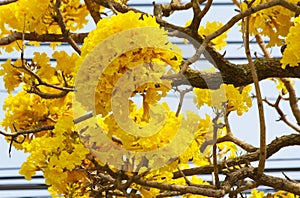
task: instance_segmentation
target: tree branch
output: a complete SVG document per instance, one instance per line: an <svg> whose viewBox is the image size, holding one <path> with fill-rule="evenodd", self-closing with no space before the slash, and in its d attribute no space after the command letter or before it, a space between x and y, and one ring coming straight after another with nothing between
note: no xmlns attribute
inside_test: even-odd
<svg viewBox="0 0 300 198"><path fill-rule="evenodd" d="M200 194L205 196L214 197L221 197L227 193L223 190L206 188L207 187L185 186L173 184L165 184L163 183L150 181L142 179L134 179L134 182L137 184L141 185L155 188L168 191L172 191L179 192L185 194L189 193L196 194Z"/></svg>
<svg viewBox="0 0 300 198"><path fill-rule="evenodd" d="M267 145L267 149L266 158L268 158L279 151L281 149L288 146L300 145L300 134L291 134L289 135L285 135L275 139L271 143ZM219 170L223 169L227 167L244 164L250 162L257 161L259 158L259 150L256 150L255 152L243 155L236 158L227 160L218 164L218 166ZM209 165L205 166L199 167L189 169L181 170L184 174L186 176L188 176L200 174L208 174L212 173L214 169L213 165ZM174 177L172 178L176 179L182 177L181 173L177 171L177 172L174 173Z"/></svg>
<svg viewBox="0 0 300 198"><path fill-rule="evenodd" d="M209 82L209 89L218 89L222 83L227 84L232 84L236 87L245 86L253 83L253 78L252 80L250 68L248 64L234 64L228 63L227 70L221 72L211 73L207 73L196 70L191 69L187 69L184 73L185 78L176 77L176 78L170 77L173 78L172 86L177 86L183 84L189 84L194 87L201 88L208 88L207 82ZM280 78L285 77L296 78L300 78L300 67L291 67L287 66L285 70L281 68L280 58L259 58L261 59L256 59L253 63L258 76L259 81L272 77L276 77ZM171 79L166 76L162 78ZM220 76L222 77L222 81L220 81Z"/></svg>
<svg viewBox="0 0 300 198"><path fill-rule="evenodd" d="M17 2L17 0L3 0L1 1L0 2L0 6L5 5L12 3Z"/></svg>
<svg viewBox="0 0 300 198"><path fill-rule="evenodd" d="M99 11L100 7L99 5L95 3L91 0L84 0L85 3L87 8L89 11L91 16L96 24L98 23L98 22L101 18Z"/></svg>
<svg viewBox="0 0 300 198"><path fill-rule="evenodd" d="M162 16L168 17L169 16L175 11L184 10L190 9L192 7L192 3L190 2L185 3L187 4L181 4L174 1L173 1L169 4L161 4L162 12Z"/></svg>
<svg viewBox="0 0 300 198"><path fill-rule="evenodd" d="M189 27L190 28L196 33L198 32L198 30L201 20L203 16L201 18L201 12L200 5L198 0L191 0L194 14L191 24ZM205 7L207 7L210 3L211 2L213 1L211 0L209 0L208 5L207 3Z"/></svg>
<svg viewBox="0 0 300 198"><path fill-rule="evenodd" d="M67 39L61 34L44 34L40 35L36 33L24 33L24 40L32 41L45 42L67 42ZM5 45L7 45L13 42L18 40L22 40L22 32L14 32L2 38L0 38L0 46ZM69 37L73 39L76 43L83 43L84 39L88 34L89 33L69 33Z"/></svg>
<svg viewBox="0 0 300 198"><path fill-rule="evenodd" d="M29 90L27 90L27 93L33 93L41 97L41 98L48 99L52 99L61 98L65 96L70 92L68 91L62 91L59 93L45 93L41 91L40 90L40 89L34 86L35 87L33 87Z"/></svg>
<svg viewBox="0 0 300 198"><path fill-rule="evenodd" d="M285 114L283 112L279 105L280 101L281 101L282 97L280 94L277 98L275 103L274 104L269 101L270 100L264 99L264 100L268 105L276 109L276 110L280 117L278 121L280 120L287 124L290 127L296 131L300 133L300 128L296 126L287 119Z"/></svg>
<svg viewBox="0 0 300 198"><path fill-rule="evenodd" d="M293 86L289 80L285 78L281 79L289 93L289 100L291 109L294 116L296 120L298 125L300 126L300 112L297 102L298 102L295 91Z"/></svg>
<svg viewBox="0 0 300 198"><path fill-rule="evenodd" d="M292 110L293 114L296 119L298 123L299 126L300 124L300 112L297 104L298 100L294 89L290 82L290 80L286 78L280 78L280 79L284 84L289 93L289 98L290 106ZM295 126L290 122L286 119L286 114L285 116L279 106L279 103L283 96L279 95L275 103L276 104L271 104L269 101L265 100L267 103L269 105L275 108L280 116L281 116L280 119L282 120L289 126L295 130L299 132L300 129L296 126ZM256 39L266 58L272 58L271 54L267 50L264 42L260 35L259 34L255 36Z"/></svg>
<svg viewBox="0 0 300 198"><path fill-rule="evenodd" d="M53 130L54 128L54 126L52 125L48 126L43 126L32 129L18 131L15 133L8 133L0 130L0 134L7 137L16 137L20 135L32 134L37 133L43 131L49 130Z"/></svg>
<svg viewBox="0 0 300 198"><path fill-rule="evenodd" d="M56 12L57 14L56 18L55 18L61 29L62 34L67 41L79 55L81 54L81 50L80 49L76 42L69 36L69 32L66 27L62 13L60 9L61 4L61 0L56 0L56 2L53 8Z"/></svg>
<svg viewBox="0 0 300 198"><path fill-rule="evenodd" d="M258 148L255 147L250 144L239 139L230 134L227 135L222 137L217 140L217 144L218 143L229 141L234 143L245 150L245 151L250 152L255 152Z"/></svg>
<svg viewBox="0 0 300 198"><path fill-rule="evenodd" d="M282 190L298 195L300 194L300 183L292 181L288 181L290 180L264 174L260 175L256 174L252 174L248 176L259 184L271 187L278 190Z"/></svg>

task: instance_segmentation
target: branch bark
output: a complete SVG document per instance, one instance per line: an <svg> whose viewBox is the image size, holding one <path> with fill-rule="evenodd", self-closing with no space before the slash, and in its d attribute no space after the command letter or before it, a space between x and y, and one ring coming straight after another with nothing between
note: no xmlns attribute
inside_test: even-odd
<svg viewBox="0 0 300 198"><path fill-rule="evenodd" d="M184 73L185 78L173 78L173 86L177 86L183 84L189 84L197 88L208 88L208 83L210 89L218 89L222 83L228 84L232 84L236 87L245 86L253 83L250 68L248 64L234 64L228 63L227 69L221 72L211 73L202 72L197 70L187 69ZM260 59L256 59L253 63L258 76L259 81L269 78L274 77L282 78L285 77L296 78L300 78L300 67L291 67L287 66L285 70L281 68L280 58L262 58ZM220 80L220 76L222 77L222 81Z"/></svg>
<svg viewBox="0 0 300 198"><path fill-rule="evenodd" d="M267 146L266 158L268 158L279 151L281 149L285 147L291 146L300 145L300 134L291 134L289 135L285 135L278 138L274 140L269 144ZM227 160L220 163L218 165L219 170L223 169L227 167L244 164L246 164L250 162L257 161L259 158L259 150L255 150L257 151L247 154L246 154L236 158ZM200 174L210 174L212 173L214 169L213 165L208 165L206 166L198 167L189 169L181 170L185 176L188 176ZM177 172L174 173L174 179L182 177L181 173L177 171Z"/></svg>
<svg viewBox="0 0 300 198"><path fill-rule="evenodd" d="M17 2L17 0L2 0L4 1L0 1L0 6L5 5L12 3Z"/></svg>
<svg viewBox="0 0 300 198"><path fill-rule="evenodd" d="M24 40L30 41L47 42L67 42L67 39L61 34L44 34L40 35L36 33L24 33ZM7 45L13 42L18 40L22 40L22 32L14 32L2 38L0 38L0 46ZM73 39L76 43L83 43L85 37L87 37L88 33L69 33L69 37Z"/></svg>

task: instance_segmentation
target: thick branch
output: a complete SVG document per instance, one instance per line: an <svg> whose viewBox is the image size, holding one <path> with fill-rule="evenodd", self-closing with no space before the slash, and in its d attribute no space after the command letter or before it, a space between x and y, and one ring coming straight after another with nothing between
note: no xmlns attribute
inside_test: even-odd
<svg viewBox="0 0 300 198"><path fill-rule="evenodd" d="M299 183L285 179L264 174L265 173L259 174L257 174L257 169L256 169L252 167L246 167L235 171L227 176L225 180L222 184L223 189L229 189L227 188L233 186L238 179L237 178L241 179L249 177L250 178L254 180L258 184L267 186L272 187L278 190L282 190L286 191L299 195L300 193L300 183Z"/></svg>
<svg viewBox="0 0 300 198"><path fill-rule="evenodd" d="M96 24L98 23L98 22L101 18L99 11L100 7L99 5L95 3L91 0L84 0L85 3L87 8L89 11L91 16Z"/></svg>
<svg viewBox="0 0 300 198"><path fill-rule="evenodd" d="M67 42L67 39L61 34L44 34L40 35L36 33L24 33L24 40L32 41L45 42ZM0 39L0 46L5 45L7 45L13 42L18 40L22 40L22 32L14 32L9 35ZM83 43L84 38L89 34L87 33L70 33L69 36L77 43Z"/></svg>
<svg viewBox="0 0 300 198"><path fill-rule="evenodd" d="M134 180L134 182L140 185L145 186L161 189L162 190L179 192L185 194L189 193L196 194L200 194L205 196L214 197L220 197L225 195L227 193L223 190L218 190L207 188L202 188L194 186L185 186L173 184L166 184L157 182L149 181L141 179L136 179L138 180Z"/></svg>
<svg viewBox="0 0 300 198"><path fill-rule="evenodd" d="M298 195L300 194L300 183L281 178L268 175L264 174L260 175L256 174L252 174L248 176L259 184L271 187L275 189L282 190L293 193L293 194Z"/></svg>
<svg viewBox="0 0 300 198"><path fill-rule="evenodd" d="M200 5L198 1L199 0L193 0L191 1L192 3L194 15L193 19L191 23L190 27L194 32L198 32L198 27L199 29L200 22L203 16L201 18L201 12ZM204 8L209 7L210 2L205 6L206 7ZM208 1L211 2L211 0Z"/></svg>
<svg viewBox="0 0 300 198"><path fill-rule="evenodd" d="M266 153L267 158L268 158L279 151L281 149L288 146L300 145L300 135L298 134L292 134L290 135L286 135L276 139L271 142L267 147L267 155ZM221 170L227 167L238 165L245 164L249 162L256 161L259 159L259 150L249 154L246 154L236 158L227 160L218 164L218 168ZM209 165L205 166L199 167L183 170L182 171L185 176L188 176L200 174L208 174L212 173L214 169L213 165ZM173 177L174 179L182 177L182 174L179 172L175 172Z"/></svg>
<svg viewBox="0 0 300 198"><path fill-rule="evenodd" d="M173 1L169 4L161 4L162 6L162 11L163 15L161 15L167 17L171 15L172 12L173 14L173 11L178 10L186 10L192 7L192 3L190 2L185 3L187 4L183 4L177 3Z"/></svg>
<svg viewBox="0 0 300 198"><path fill-rule="evenodd" d="M185 194L189 193L196 194L213 197L220 197L226 194L231 191L232 186L234 186L237 182L242 180L248 177L254 180L258 184L272 187L279 190L284 190L296 194L300 194L300 184L296 182L281 178L267 175L263 173L259 175L257 173L257 169L250 167L243 167L245 168L238 169L228 174L224 181L221 185L221 189L216 189L207 187L185 186L173 184L167 184L139 179L134 179L134 182L143 186L152 187L171 192L176 192L176 194L180 193L181 194Z"/></svg>
<svg viewBox="0 0 300 198"><path fill-rule="evenodd" d="M207 73L196 70L189 69L185 71L184 76L185 74L185 79L180 78L174 79L173 83L174 87L182 84L186 84L190 83L193 87L202 88L206 88L215 89L219 88L222 83L228 84L232 84L236 87L250 85L253 81L250 69L248 64L242 64L236 65L228 63L227 70L221 72L211 73ZM261 58L263 59L258 59L253 62L257 73L259 81L272 77L277 77L281 78L283 77L300 78L300 67L286 67L286 70L281 68L280 58Z"/></svg>

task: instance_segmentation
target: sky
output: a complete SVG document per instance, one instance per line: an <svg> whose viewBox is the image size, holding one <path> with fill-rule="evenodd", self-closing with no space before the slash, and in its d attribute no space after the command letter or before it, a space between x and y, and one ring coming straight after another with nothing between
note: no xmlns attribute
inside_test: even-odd
<svg viewBox="0 0 300 198"><path fill-rule="evenodd" d="M250 143L255 146L259 146L259 126L256 102L254 101L251 109L241 117L234 113L229 116L232 130L237 137ZM8 153L9 146L1 135L0 140L0 178L4 176L17 175L17 170L1 171L1 168L19 168L26 158L26 154L20 151L13 149L11 154L12 156L10 159ZM285 134L289 134L293 131L287 127L281 122L276 121L279 117L274 109L265 105L265 111L267 127L267 141L268 143L275 138ZM206 20L212 21L216 20L224 23L229 20L232 15L236 14L233 6L216 6L212 8L203 21L204 25ZM263 97L268 97L272 102L279 92L276 88L274 82L266 80L260 83L262 90ZM282 149L279 153L274 155L271 159L280 158L299 158L300 146ZM225 58L232 57L239 57L244 56L244 49L241 44L232 44L224 49L226 52ZM190 12L177 12L167 20L181 26L192 16ZM297 167L300 161L275 161L277 162L271 161L267 163L267 167ZM234 26L228 34L227 41L234 41L241 40L241 36L238 26ZM3 92L4 88L2 81L0 81L0 106L2 106L3 100L7 97L7 93ZM192 54L192 51L190 47L180 45L183 51L184 56L189 58ZM31 58L34 51L34 47L28 47L25 52L25 58ZM0 191L0 197L10 197L15 196L15 192ZM291 117L291 112L287 103L282 104L282 108L290 119ZM258 46L251 44L251 49L252 53L257 52L260 57L261 52ZM0 58L5 58L9 57L14 58L20 56L16 53L9 54L3 53ZM279 48L272 48L271 52L274 57L281 56ZM46 46L39 47L40 52L44 51L51 55L52 51ZM287 173L292 178L300 178L300 173ZM300 84L298 80L295 87L298 95L300 95ZM174 95L169 98L168 100L178 101L178 96ZM190 97L184 101L188 105L193 103L191 97ZM152 12L149 8L145 7L138 8L148 12ZM4 112L0 109L0 120L4 117ZM37 190L33 192L26 192L25 194L30 197L30 193L37 194ZM38 193L44 196L48 194L45 190ZM90 24L86 30L94 28L94 24ZM65 50L70 51L67 47L60 47L59 50ZM246 59L240 61L236 61L236 63L246 63ZM217 0L214 2L229 2L225 0ZM138 0L132 0L131 3L138 3ZM196 65L197 68L203 68L202 65ZM152 3L152 1L144 1L142 2ZM158 3L163 1L157 1ZM0 185L2 184L0 179Z"/></svg>

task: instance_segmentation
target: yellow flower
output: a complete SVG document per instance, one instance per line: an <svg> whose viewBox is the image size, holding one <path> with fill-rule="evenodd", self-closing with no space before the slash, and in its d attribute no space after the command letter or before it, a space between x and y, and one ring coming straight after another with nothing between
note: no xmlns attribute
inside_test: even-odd
<svg viewBox="0 0 300 198"><path fill-rule="evenodd" d="M206 26L200 26L198 30L198 34L204 37L209 35L210 34L214 33L214 32L223 26L223 24L219 22L216 21L212 22L207 21ZM217 50L220 50L227 45L226 39L227 37L227 32L224 32L224 33L212 40L211 42ZM184 25L187 26L191 24L191 20L190 20Z"/></svg>
<svg viewBox="0 0 300 198"><path fill-rule="evenodd" d="M259 192L258 191L257 189L253 189L251 192L251 196L248 197L251 198L263 198L264 196L264 192L263 191Z"/></svg>
<svg viewBox="0 0 300 198"><path fill-rule="evenodd" d="M286 42L287 46L284 51L283 56L281 60L282 66L282 68L284 68L288 65L292 67L294 66L298 66L300 61L300 55L297 53L300 49L300 44L294 40L299 38L300 26L300 17L296 17L294 20L294 26L291 27L288 34L286 38Z"/></svg>

